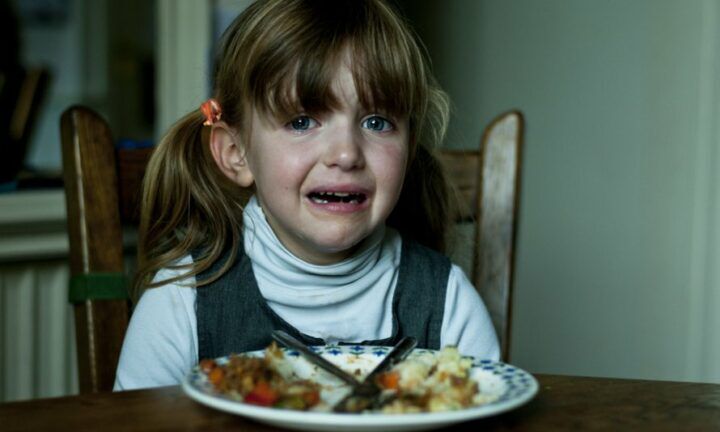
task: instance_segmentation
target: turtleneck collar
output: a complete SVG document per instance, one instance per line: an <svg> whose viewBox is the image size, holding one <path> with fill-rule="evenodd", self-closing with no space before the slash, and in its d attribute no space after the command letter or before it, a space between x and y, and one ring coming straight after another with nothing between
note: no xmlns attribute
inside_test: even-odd
<svg viewBox="0 0 720 432"><path fill-rule="evenodd" d="M345 302L365 293L385 275L387 271L392 271L395 254L389 253L393 249L391 237L384 226L379 227L371 236L364 240L360 249L351 257L340 262L328 265L317 265L306 262L292 254L279 240L268 223L256 197L252 197L245 208L244 215L244 244L246 253L253 263L253 268L260 290L267 301L289 307L310 308L317 307L322 308Z"/></svg>

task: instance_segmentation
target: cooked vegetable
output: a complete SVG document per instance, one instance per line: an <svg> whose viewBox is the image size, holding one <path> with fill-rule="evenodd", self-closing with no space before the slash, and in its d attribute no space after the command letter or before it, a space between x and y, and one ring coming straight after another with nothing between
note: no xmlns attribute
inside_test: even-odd
<svg viewBox="0 0 720 432"><path fill-rule="evenodd" d="M264 358L253 357L242 355L232 355L226 364L218 365L214 360L204 360L199 363L200 368L206 375L209 381L218 392L254 405L301 410L306 410L320 403L320 385L307 380L299 380L293 381L287 380L277 371L275 364L283 359L283 353L274 344L267 348Z"/></svg>
<svg viewBox="0 0 720 432"><path fill-rule="evenodd" d="M378 378L379 383L377 384L386 389L393 390L398 390L400 376L398 372L394 371L390 371L380 375Z"/></svg>
<svg viewBox="0 0 720 432"><path fill-rule="evenodd" d="M261 380L255 386L250 393L245 396L244 400L246 403L264 406L271 406L279 399L277 392L271 388L269 384L265 381Z"/></svg>

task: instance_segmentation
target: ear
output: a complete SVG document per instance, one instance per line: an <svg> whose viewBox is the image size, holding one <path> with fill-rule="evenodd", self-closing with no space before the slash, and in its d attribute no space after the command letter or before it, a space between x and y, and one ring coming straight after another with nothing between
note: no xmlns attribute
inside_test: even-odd
<svg viewBox="0 0 720 432"><path fill-rule="evenodd" d="M245 147L239 140L238 135L231 130L228 125L223 122L218 122L212 126L212 130L210 136L210 149L213 157L220 171L224 174L231 180L242 187L248 187L252 185L254 181L254 177L247 163Z"/></svg>

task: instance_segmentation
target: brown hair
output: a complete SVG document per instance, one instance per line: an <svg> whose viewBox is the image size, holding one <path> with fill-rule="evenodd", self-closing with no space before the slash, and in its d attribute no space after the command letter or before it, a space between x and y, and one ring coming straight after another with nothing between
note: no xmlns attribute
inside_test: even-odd
<svg viewBox="0 0 720 432"><path fill-rule="evenodd" d="M397 12L382 0L258 0L237 17L224 34L215 72L214 96L223 108L223 121L242 130L251 106L278 119L297 112L323 112L334 108L338 102L331 89L335 73L344 53L349 51L352 62L350 67L361 104L369 108L380 108L388 114L409 119L411 160L399 201L387 222L402 234L443 252L449 210L445 178L433 150L443 139L449 116L448 99L431 74L426 54L418 40ZM140 265L135 288L150 287L196 275L214 264L228 247L232 252L220 270L197 285L205 284L220 277L231 265L241 238L242 206L252 191L242 191L219 172L208 150L206 129L199 111L187 115L171 128L154 153L145 176L140 230L141 242L139 250ZM188 271L174 279L150 282L160 268L183 268ZM173 264L193 250L196 260L188 267Z"/></svg>

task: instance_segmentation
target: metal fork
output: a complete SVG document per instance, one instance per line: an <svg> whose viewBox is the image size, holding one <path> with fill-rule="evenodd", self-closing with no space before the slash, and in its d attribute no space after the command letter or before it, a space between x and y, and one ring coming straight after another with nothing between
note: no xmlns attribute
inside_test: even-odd
<svg viewBox="0 0 720 432"><path fill-rule="evenodd" d="M377 377L389 370L395 365L405 359L415 347L418 341L412 337L403 337L386 356L365 378L360 384L354 386L348 395L333 407L333 412L346 413L356 413L379 406L382 402L382 390L376 381Z"/></svg>
<svg viewBox="0 0 720 432"><path fill-rule="evenodd" d="M335 365L317 353L313 351L300 341L282 330L274 330L272 334L273 339L285 346L296 350L302 354L307 360L348 384L354 387L360 384L357 378Z"/></svg>

